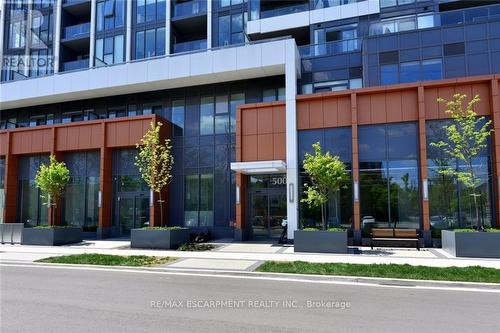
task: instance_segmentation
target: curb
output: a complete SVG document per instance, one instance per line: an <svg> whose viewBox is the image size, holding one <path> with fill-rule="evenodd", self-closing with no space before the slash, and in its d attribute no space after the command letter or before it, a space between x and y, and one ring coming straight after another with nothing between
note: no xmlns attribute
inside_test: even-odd
<svg viewBox="0 0 500 333"><path fill-rule="evenodd" d="M29 262L15 261L0 261L0 266L4 265L22 267L37 266L57 268L81 269L115 271L160 273L179 275L194 275L218 277L245 278L276 280L295 282L303 282L359 285L379 287L394 287L414 289L445 289L461 291L479 291L500 293L500 284L492 283L470 282L431 280L422 280L368 277L346 276L301 274L258 272L252 271L230 270L202 269L157 267L110 266L98 265L83 265Z"/></svg>

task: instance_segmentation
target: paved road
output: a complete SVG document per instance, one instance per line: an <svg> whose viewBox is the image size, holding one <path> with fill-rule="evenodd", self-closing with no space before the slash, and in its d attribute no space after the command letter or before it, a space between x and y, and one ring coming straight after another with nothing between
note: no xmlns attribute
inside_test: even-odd
<svg viewBox="0 0 500 333"><path fill-rule="evenodd" d="M105 270L101 271L60 268L0 266L1 300L0 332L221 332L455 332L500 332L500 318L497 314L500 304L500 294L474 292L375 287L261 280L256 279L135 273ZM325 301L316 305L320 308L308 308L308 301ZM206 301L225 300L225 304L214 304L206 303ZM327 301L344 301L349 303L324 303ZM195 309L194 305L205 307Z"/></svg>

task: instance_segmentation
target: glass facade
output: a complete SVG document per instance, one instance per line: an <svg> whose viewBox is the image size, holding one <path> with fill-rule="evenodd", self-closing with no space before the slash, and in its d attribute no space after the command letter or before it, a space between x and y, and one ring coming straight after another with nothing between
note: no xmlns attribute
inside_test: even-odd
<svg viewBox="0 0 500 333"><path fill-rule="evenodd" d="M65 153L64 160L70 172L70 181L65 190L64 196L63 223L67 225L78 226L83 227L84 231L96 232L98 224L98 198L100 179L99 174L100 154L97 150L91 152Z"/></svg>
<svg viewBox="0 0 500 333"><path fill-rule="evenodd" d="M214 216L213 215L213 174L193 174L185 176L185 193L184 216L184 225L190 227L213 227Z"/></svg>
<svg viewBox="0 0 500 333"><path fill-rule="evenodd" d="M347 170L351 175L352 151L352 135L350 127L342 127L340 128L331 128L299 131L298 135L299 153L299 164L302 165L306 153L313 153L312 144L319 142L323 152L329 152L334 156L338 156L346 165ZM353 213L352 182L350 181L338 192L330 195L326 213L327 223L329 227L337 226L341 225L348 228L352 228L353 218L352 220ZM321 211L319 207L313 208L304 203L300 203L299 218L299 228L314 227L321 227ZM309 178L301 166L299 192L304 197L304 183L309 183Z"/></svg>
<svg viewBox="0 0 500 333"><path fill-rule="evenodd" d="M95 51L95 66L102 66L125 62L125 23L126 1L122 0L103 0L96 3L96 28Z"/></svg>
<svg viewBox="0 0 500 333"><path fill-rule="evenodd" d="M360 197L361 227L366 236L372 227L408 228L420 229L419 181L418 162L418 132L416 123L401 123L399 124L391 124L359 126L358 130L359 140Z"/></svg>
<svg viewBox="0 0 500 333"><path fill-rule="evenodd" d="M33 155L31 156L24 156L19 159L18 188L18 207L17 220L27 226L47 225L48 223L47 201L48 197L42 193L38 188L36 188L34 180L40 165L49 163L49 159L47 155Z"/></svg>
<svg viewBox="0 0 500 333"><path fill-rule="evenodd" d="M432 229L441 229L467 227L476 226L476 208L471 191L467 188L453 176L442 174L441 171L450 167L468 172L470 170L463 162L451 158L440 149L431 145L432 142L447 141L447 136L443 126L451 124L449 120L426 121L428 178L430 222ZM483 226L491 226L493 218L492 183L493 174L491 149L489 144L473 161L473 169L475 174L480 181L480 185L476 189L479 217Z"/></svg>
<svg viewBox="0 0 500 333"><path fill-rule="evenodd" d="M163 55L165 54L166 46L165 26L166 6L166 0L140 0L138 1L134 1L133 8L133 25L134 31L133 36L133 50L132 55L133 59L140 59Z"/></svg>

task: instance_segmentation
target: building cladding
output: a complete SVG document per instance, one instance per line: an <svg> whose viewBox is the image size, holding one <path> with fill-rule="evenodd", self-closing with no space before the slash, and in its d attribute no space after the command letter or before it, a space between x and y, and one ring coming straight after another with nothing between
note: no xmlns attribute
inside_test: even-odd
<svg viewBox="0 0 500 333"><path fill-rule="evenodd" d="M475 160L474 167L480 179L481 220L485 225L500 226L498 182L500 164L497 160L500 130L499 68L500 44L500 1L342 0L299 0L295 1L219 0L210 1L124 0L3 0L0 7L0 219L2 223L21 222L29 226L46 224L54 213L58 224L82 226L90 238L128 235L131 228L164 224L190 227L195 231L209 231L213 236L252 239L280 237L283 219L288 220L288 238L297 229L316 225L321 213L300 202L307 178L301 166L304 155L316 141L346 164L351 179L341 191L330 198L327 209L328 225L348 227L355 244L373 227L417 228L430 246L434 230L471 225L475 215L471 196L461 184L438 173L443 156L430 144L444 137L442 126L450 121L436 98L450 99L456 92L481 96L475 112L491 120L494 131L488 146ZM134 165L135 145L152 122L166 123L162 136L172 140L174 160L173 179L167 190L168 218L161 222L151 194ZM49 153L66 162L72 176L58 211L48 211L40 192L33 185L37 167L48 159Z"/></svg>

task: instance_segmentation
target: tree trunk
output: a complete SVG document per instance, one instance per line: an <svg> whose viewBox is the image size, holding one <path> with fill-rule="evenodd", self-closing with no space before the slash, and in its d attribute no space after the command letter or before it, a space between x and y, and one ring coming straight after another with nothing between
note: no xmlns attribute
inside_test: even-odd
<svg viewBox="0 0 500 333"><path fill-rule="evenodd" d="M159 193L160 212L160 226L163 226L163 203L161 195L161 191L157 193Z"/></svg>
<svg viewBox="0 0 500 333"><path fill-rule="evenodd" d="M325 230L326 230L325 212L325 205L323 202L321 205L321 209L322 225L322 229Z"/></svg>

